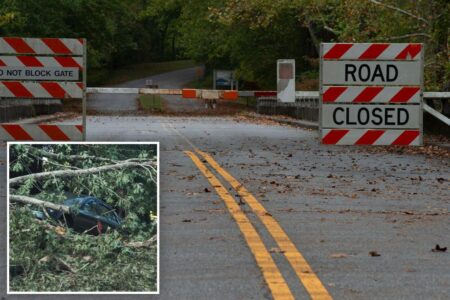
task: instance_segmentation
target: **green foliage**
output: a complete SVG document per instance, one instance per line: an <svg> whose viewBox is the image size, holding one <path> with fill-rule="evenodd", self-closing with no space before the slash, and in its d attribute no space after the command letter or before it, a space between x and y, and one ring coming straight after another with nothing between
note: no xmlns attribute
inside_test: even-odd
<svg viewBox="0 0 450 300"><path fill-rule="evenodd" d="M283 0L279 1L259 0L240 1L236 0L207 1L195 0L183 7L181 18L186 26L180 28L182 44L188 56L207 63L211 68L225 68L236 69L240 80L256 83L260 87L275 87L275 61L280 58L293 58L297 60L296 68L301 82L309 76L301 76L305 72L317 72L318 47L320 42L422 42L426 46L425 80L426 86L429 90L441 89L450 80L449 59L450 2L445 0L429 0L410 1L394 0L366 1L354 0L321 0L317 1L305 0Z"/></svg>
<svg viewBox="0 0 450 300"><path fill-rule="evenodd" d="M47 37L87 38L88 52L88 70L106 69L110 70L123 65L145 61L158 61L175 58L176 44L166 47L168 33L163 35L160 27L165 22L170 22L171 18L175 18L170 9L162 16L158 15L147 15L143 13L147 9L147 5L152 7L155 1L127 0L53 0L49 1L23 0L0 0L0 36ZM106 79L98 76L87 77L96 81Z"/></svg>
<svg viewBox="0 0 450 300"><path fill-rule="evenodd" d="M46 1L25 0L0 0L0 36L21 36L84 37L88 39L89 70L95 70L89 80L104 81L110 77L109 71L118 67L144 61L155 61L189 58L206 64L208 68L236 69L238 78L245 84L242 88L275 88L275 61L280 58L296 58L297 73L301 82L303 72L316 72L319 42L423 42L426 46L425 82L428 89L441 89L450 80L449 59L450 2L446 0L419 0L415 1L393 0L277 0L192 0L188 1L174 0L61 0Z"/></svg>
<svg viewBox="0 0 450 300"><path fill-rule="evenodd" d="M96 172L82 176L63 178L56 176L50 176L40 180L27 180L17 189L9 193L25 195L60 204L66 199L74 196L91 195L103 200L112 206L123 211L123 224L120 229L96 236L77 233L63 224L51 219L40 221L33 216L31 210L43 210L39 207L24 206L11 202L10 207L10 263L12 269L20 267L23 271L10 277L10 289L17 291L156 291L156 246L138 248L129 246L129 242L140 242L147 241L157 233L156 213L157 209L157 177L156 170L145 166L144 162L156 160L157 150L155 145L83 145L73 144L29 145L21 144L11 146L10 151L11 164L10 177L23 176L28 174L61 170L87 169L116 164L130 160L144 163L139 167L130 167L102 172ZM60 264L61 259L75 271L69 271ZM36 170L36 166L43 169Z"/></svg>

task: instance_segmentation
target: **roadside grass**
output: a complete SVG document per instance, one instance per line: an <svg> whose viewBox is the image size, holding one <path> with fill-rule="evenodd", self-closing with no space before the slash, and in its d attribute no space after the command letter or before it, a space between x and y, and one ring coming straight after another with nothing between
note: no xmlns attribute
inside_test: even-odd
<svg viewBox="0 0 450 300"><path fill-rule="evenodd" d="M115 70L95 69L89 70L88 75L89 85L113 85L154 75L177 70L196 66L195 62L191 60L180 60L176 61L171 61L152 63L144 63L129 65Z"/></svg>
<svg viewBox="0 0 450 300"><path fill-rule="evenodd" d="M149 111L158 112L162 112L164 111L162 103L163 101L162 97L159 95L142 95L138 97L139 103L139 105L142 110Z"/></svg>
<svg viewBox="0 0 450 300"><path fill-rule="evenodd" d="M244 106L256 108L257 104L257 101L255 97L239 97L236 102L239 104L246 105Z"/></svg>

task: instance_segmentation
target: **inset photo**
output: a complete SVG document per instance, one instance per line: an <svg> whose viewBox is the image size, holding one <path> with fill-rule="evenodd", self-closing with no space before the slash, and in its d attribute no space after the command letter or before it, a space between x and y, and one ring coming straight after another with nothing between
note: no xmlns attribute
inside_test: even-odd
<svg viewBox="0 0 450 300"><path fill-rule="evenodd" d="M92 293L159 294L159 143L104 142L56 143L40 143L20 142L8 144L8 246L8 294L61 294Z"/></svg>

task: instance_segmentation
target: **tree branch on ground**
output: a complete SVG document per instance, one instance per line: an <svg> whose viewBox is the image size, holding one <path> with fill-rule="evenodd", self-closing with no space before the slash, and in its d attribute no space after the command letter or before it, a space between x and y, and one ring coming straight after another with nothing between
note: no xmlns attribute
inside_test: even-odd
<svg viewBox="0 0 450 300"><path fill-rule="evenodd" d="M9 197L10 201L18 202L26 204L30 204L40 206L44 206L42 207L48 208L59 211L60 210L64 212L65 213L70 213L70 210L68 206L56 204L51 202L40 200L32 197L17 195L10 195Z"/></svg>
<svg viewBox="0 0 450 300"><path fill-rule="evenodd" d="M149 240L142 242L131 242L123 244L127 247L134 248L142 248L149 247L155 243L156 243L157 239L157 235L152 236Z"/></svg>

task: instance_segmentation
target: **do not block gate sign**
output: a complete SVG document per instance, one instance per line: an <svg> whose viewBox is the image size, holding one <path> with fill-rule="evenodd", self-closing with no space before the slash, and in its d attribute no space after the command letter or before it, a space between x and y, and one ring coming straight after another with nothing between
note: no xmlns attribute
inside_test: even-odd
<svg viewBox="0 0 450 300"><path fill-rule="evenodd" d="M423 63L423 44L396 43L390 44L352 43L323 43L321 47L320 86L320 132L322 144L357 145L421 145L423 140L422 127Z"/></svg>

